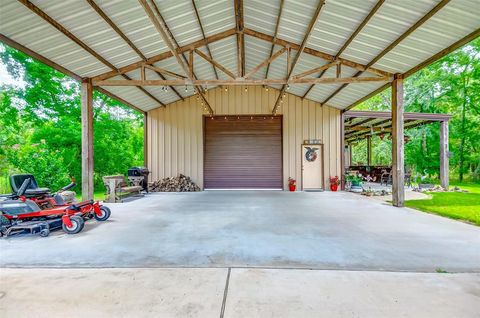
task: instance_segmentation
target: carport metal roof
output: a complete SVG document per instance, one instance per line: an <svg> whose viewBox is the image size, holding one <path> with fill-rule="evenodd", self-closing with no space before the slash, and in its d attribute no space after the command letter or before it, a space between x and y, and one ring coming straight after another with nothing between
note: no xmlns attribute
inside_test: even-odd
<svg viewBox="0 0 480 318"><path fill-rule="evenodd" d="M391 134L392 122L392 112L372 111L348 111L344 113L345 124L345 142L350 143L356 140L363 139L369 136L384 134ZM416 127L434 122L447 122L453 117L449 114L418 113L408 112L404 114L405 123L403 128L407 129Z"/></svg>
<svg viewBox="0 0 480 318"><path fill-rule="evenodd" d="M177 0L142 0L136 1L114 0L52 0L46 1L0 0L0 40L38 59L79 80L91 79L100 90L141 111L147 111L193 95L194 89L185 90L185 84L196 86L201 96L204 86L255 84L272 86L282 91L272 109L274 114L284 91L325 104L344 110L349 109L389 86L393 73L408 76L480 35L480 0L354 0L205 0L201 1Z"/></svg>

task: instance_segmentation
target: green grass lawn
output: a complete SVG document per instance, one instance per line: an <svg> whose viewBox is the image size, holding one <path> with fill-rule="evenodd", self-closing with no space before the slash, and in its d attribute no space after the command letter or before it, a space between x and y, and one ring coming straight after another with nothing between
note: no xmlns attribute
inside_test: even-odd
<svg viewBox="0 0 480 318"><path fill-rule="evenodd" d="M103 190L99 190L101 191L95 191L94 194L94 200L97 201L101 201L105 199L105 191ZM76 197L78 201L81 201L81 194L79 194L77 193Z"/></svg>
<svg viewBox="0 0 480 318"><path fill-rule="evenodd" d="M432 213L447 217L454 219L463 220L480 226L480 184L466 183L464 184L453 184L452 187L456 185L462 189L468 190L468 193L447 192L441 193L429 193L432 197L431 199L421 200L412 200L406 201L405 205L408 207L417 209L425 212Z"/></svg>

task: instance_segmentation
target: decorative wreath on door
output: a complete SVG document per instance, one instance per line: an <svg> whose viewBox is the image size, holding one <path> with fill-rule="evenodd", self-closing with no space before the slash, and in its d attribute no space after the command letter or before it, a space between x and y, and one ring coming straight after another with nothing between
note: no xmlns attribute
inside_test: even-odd
<svg viewBox="0 0 480 318"><path fill-rule="evenodd" d="M314 162L317 158L318 157L317 150L319 150L319 148L307 147L304 148L307 150L305 154L305 159L309 162Z"/></svg>

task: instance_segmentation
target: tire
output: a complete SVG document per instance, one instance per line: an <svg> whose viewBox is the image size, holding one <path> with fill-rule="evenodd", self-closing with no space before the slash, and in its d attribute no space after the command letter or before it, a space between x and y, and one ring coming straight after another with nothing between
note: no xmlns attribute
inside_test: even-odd
<svg viewBox="0 0 480 318"><path fill-rule="evenodd" d="M48 229L42 229L39 234L41 237L45 237L49 236L50 232L50 230Z"/></svg>
<svg viewBox="0 0 480 318"><path fill-rule="evenodd" d="M99 217L95 212L94 214L94 218L98 221L105 221L109 218L111 214L111 210L107 207L105 206L101 206L100 209L102 213Z"/></svg>
<svg viewBox="0 0 480 318"><path fill-rule="evenodd" d="M80 232L83 228L85 223L82 217L77 216L74 216L70 217L72 223L72 227L68 227L64 224L62 224L62 227L65 233L66 232L68 234L76 234Z"/></svg>

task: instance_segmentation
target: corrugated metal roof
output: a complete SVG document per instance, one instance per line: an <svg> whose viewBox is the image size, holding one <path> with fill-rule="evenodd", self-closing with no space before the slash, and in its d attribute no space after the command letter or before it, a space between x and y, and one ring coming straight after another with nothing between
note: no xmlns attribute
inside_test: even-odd
<svg viewBox="0 0 480 318"><path fill-rule="evenodd" d="M480 0L452 0L443 8L374 64L374 67L393 73L403 73L472 32L480 28ZM0 33L83 77L93 77L112 70L16 0L0 0ZM139 61L140 57L90 6L86 1L70 0L31 1L117 68ZM440 0L386 0L369 22L354 39L340 57L366 65L434 7L438 4ZM334 56L376 4L378 0L328 0L324 6L307 44L308 47ZM97 4L117 26L148 59L169 50L137 0L94 0ZM182 46L203 39L191 0L154 0L178 44ZM320 0L285 0L277 38L300 44ZM235 27L234 1L230 0L195 0L198 12L207 37ZM245 27L273 36L278 17L280 0L244 0ZM236 75L237 69L237 50L236 35L208 44L214 59ZM329 105L342 109L382 86L382 81L364 84L350 84L328 101ZM251 36L245 36L246 73L270 56L271 43ZM144 110L156 108L159 104L135 87L103 87L111 92ZM317 85L308 93L307 98L323 103L342 84ZM299 73L328 63L317 57L302 53L293 73ZM196 55L194 69L197 76L202 79L214 79L215 75L211 64ZM281 78L286 76L286 53L271 63L268 78ZM158 87L145 87L147 91L164 103L170 103L180 98L170 89L165 91ZM184 73L174 57L155 62L155 66L181 74ZM288 92L302 97L310 85L291 85ZM193 95L193 89L186 90L180 86L176 90L184 97ZM352 76L357 70L342 66L342 76ZM265 78L266 66L252 77L256 79ZM333 67L325 73L324 77L335 77L335 71ZM139 79L139 71L133 71L126 74L135 79ZM154 79L159 78L153 71L147 71L148 78ZM220 79L229 79L227 75L216 69ZM274 52L282 48L276 45ZM200 51L207 53L205 46ZM308 77L318 77L316 73ZM277 89L282 85L272 85Z"/></svg>

